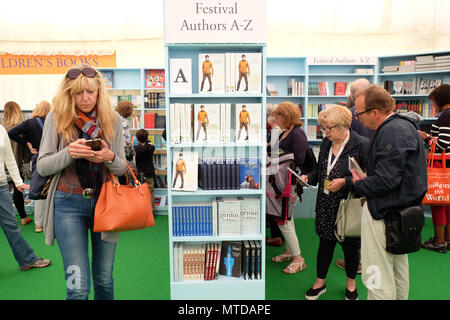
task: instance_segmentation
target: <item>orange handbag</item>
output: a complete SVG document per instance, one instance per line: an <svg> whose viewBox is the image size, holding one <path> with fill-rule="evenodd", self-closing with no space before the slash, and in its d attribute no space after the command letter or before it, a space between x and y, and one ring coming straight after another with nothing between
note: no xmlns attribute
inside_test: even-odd
<svg viewBox="0 0 450 320"><path fill-rule="evenodd" d="M436 141L432 144L428 159L427 172L427 178L428 188L427 192L424 197L422 203L425 205L434 205L441 206L450 204L450 168L446 168L446 162L445 151L442 152L442 168L434 167Z"/></svg>
<svg viewBox="0 0 450 320"><path fill-rule="evenodd" d="M112 232L136 230L150 227L155 225L152 207L150 191L146 183L142 184L138 181L130 166L126 163L128 169L133 179L135 186L128 184L128 174L127 176L127 185L120 185L111 172L108 181L103 183L95 209L93 232Z"/></svg>

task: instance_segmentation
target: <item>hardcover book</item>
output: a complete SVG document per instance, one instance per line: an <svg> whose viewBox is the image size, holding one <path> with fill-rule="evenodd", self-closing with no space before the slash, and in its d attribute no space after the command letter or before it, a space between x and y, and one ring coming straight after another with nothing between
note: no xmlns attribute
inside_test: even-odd
<svg viewBox="0 0 450 320"><path fill-rule="evenodd" d="M245 280L249 280L250 278L250 268L251 256L251 252L250 245L248 240L244 240L246 241L243 241L243 246L242 251L243 249L242 260L242 268L244 279Z"/></svg>
<svg viewBox="0 0 450 320"><path fill-rule="evenodd" d="M194 104L194 126L193 130L194 134L194 142L203 143L221 143L221 119L220 104Z"/></svg>
<svg viewBox="0 0 450 320"><path fill-rule="evenodd" d="M261 104L257 103L249 103L243 104L238 102L235 106L235 141L239 143L243 143L247 142L254 143L259 143L261 139Z"/></svg>
<svg viewBox="0 0 450 320"><path fill-rule="evenodd" d="M192 94L192 63L191 59L170 59L170 89L171 93L176 94Z"/></svg>
<svg viewBox="0 0 450 320"><path fill-rule="evenodd" d="M256 198L240 197L240 202L241 224L241 234L260 234L260 199Z"/></svg>
<svg viewBox="0 0 450 320"><path fill-rule="evenodd" d="M152 70L146 70L145 79L145 88L148 89L164 89L165 87L165 73L164 69L154 69Z"/></svg>
<svg viewBox="0 0 450 320"><path fill-rule="evenodd" d="M239 235L241 228L240 205L238 198L221 198L217 198L217 206L218 226L219 236L235 235Z"/></svg>
<svg viewBox="0 0 450 320"><path fill-rule="evenodd" d="M239 177L240 189L260 189L260 158L241 158L239 162L240 171L239 173Z"/></svg>
<svg viewBox="0 0 450 320"><path fill-rule="evenodd" d="M335 95L338 96L344 96L346 92L346 82L335 82Z"/></svg>
<svg viewBox="0 0 450 320"><path fill-rule="evenodd" d="M232 277L240 277L242 273L242 243L235 241L222 241L222 250L221 254L219 274Z"/></svg>
<svg viewBox="0 0 450 320"><path fill-rule="evenodd" d="M179 151L174 151L172 156L173 158L173 168L172 175L173 179L172 184L172 190L189 191L196 191L198 188L198 151L187 151L181 150Z"/></svg>
<svg viewBox="0 0 450 320"><path fill-rule="evenodd" d="M234 56L234 71L233 73L235 78L233 83L235 84L235 93L250 93L259 94L261 93L262 69L261 53L235 53Z"/></svg>
<svg viewBox="0 0 450 320"><path fill-rule="evenodd" d="M199 81L198 83L199 93L225 93L225 54L223 53L220 54L216 53L199 53L198 58L198 63L199 71L198 69Z"/></svg>

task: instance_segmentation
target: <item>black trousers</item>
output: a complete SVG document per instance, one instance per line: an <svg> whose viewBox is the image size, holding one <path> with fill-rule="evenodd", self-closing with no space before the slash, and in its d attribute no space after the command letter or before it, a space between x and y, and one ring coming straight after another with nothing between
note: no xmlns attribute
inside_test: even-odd
<svg viewBox="0 0 450 320"><path fill-rule="evenodd" d="M344 254L346 273L347 277L351 279L355 279L359 265L360 261L360 249L361 245L360 241L354 240L350 240L346 239L341 244ZM329 240L320 238L320 241L317 258L317 278L322 279L326 279L329 267L333 258L334 250L336 246L337 240Z"/></svg>

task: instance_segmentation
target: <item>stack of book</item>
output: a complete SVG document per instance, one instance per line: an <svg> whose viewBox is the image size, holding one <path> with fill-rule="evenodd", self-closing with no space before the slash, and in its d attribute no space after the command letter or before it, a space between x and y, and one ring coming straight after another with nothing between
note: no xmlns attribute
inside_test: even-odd
<svg viewBox="0 0 450 320"><path fill-rule="evenodd" d="M302 81L297 81L293 78L292 78L288 80L288 87L287 92L288 96L303 96L304 94L304 82Z"/></svg>
<svg viewBox="0 0 450 320"><path fill-rule="evenodd" d="M266 88L269 95L270 96L279 96L279 94L277 89L274 83L271 83L267 82L266 84Z"/></svg>
<svg viewBox="0 0 450 320"><path fill-rule="evenodd" d="M165 108L165 93L161 92L147 92L147 93L144 98L144 106L146 109Z"/></svg>
<svg viewBox="0 0 450 320"><path fill-rule="evenodd" d="M353 70L353 74L372 74L374 73L374 69L372 68L356 68Z"/></svg>
<svg viewBox="0 0 450 320"><path fill-rule="evenodd" d="M309 82L308 93L308 95L328 96L330 95L329 87L328 86L328 82Z"/></svg>
<svg viewBox="0 0 450 320"><path fill-rule="evenodd" d="M382 69L382 73L394 73L399 71L399 66L395 65L393 66L384 66Z"/></svg>

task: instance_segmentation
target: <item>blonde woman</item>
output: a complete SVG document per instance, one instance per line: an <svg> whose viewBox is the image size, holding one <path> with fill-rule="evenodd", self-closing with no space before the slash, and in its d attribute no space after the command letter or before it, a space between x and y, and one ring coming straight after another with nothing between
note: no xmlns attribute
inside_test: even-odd
<svg viewBox="0 0 450 320"><path fill-rule="evenodd" d="M7 131L8 131L23 122L23 115L19 104L13 101L8 101L4 106L3 121L3 125ZM17 211L21 219L21 224L26 225L32 221L27 215L25 211L24 200L23 193L19 191L16 187L14 187L13 196L13 201ZM23 145L19 144L12 140L11 141L11 145L16 162L20 172L22 168L23 164L29 161L30 155L27 149ZM24 178L21 173L21 178Z"/></svg>
<svg viewBox="0 0 450 320"><path fill-rule="evenodd" d="M102 75L94 68L88 65L77 65L67 71L52 102L53 109L46 118L37 163L37 170L41 176L54 175L48 194L44 222L44 229L47 245L53 245L55 236L62 256L67 287L67 299L88 299L91 285L91 267L94 291L94 299L114 300L113 269L115 249L120 234L114 232L106 233L96 233L92 231L94 210L102 184L106 179L108 171L117 176L124 175L126 171L121 116L112 110ZM101 149L95 151L85 144L87 140L101 138ZM92 257L92 266L89 261L89 231L91 235Z"/></svg>
<svg viewBox="0 0 450 320"><path fill-rule="evenodd" d="M38 153L42 135L43 126L45 119L51 108L51 104L47 101L43 100L37 104L31 115L32 118L26 120L17 126L8 131L10 139L24 146L27 146L36 159ZM43 231L43 221L45 206L45 200L35 200L34 214L35 230L38 234ZM32 162L37 160L35 159L32 158Z"/></svg>
<svg viewBox="0 0 450 320"><path fill-rule="evenodd" d="M319 113L318 121L324 134L318 160L318 169L301 178L313 185L318 184L318 190L316 204L316 213L315 226L316 232L319 237L319 245L317 257L317 267L316 280L312 287L305 294L306 300L315 300L326 291L326 277L334 252L337 241L333 231L340 200L347 198L349 190L353 189L352 176L348 167L348 160L350 156L354 157L363 169L365 168L365 154L368 143L368 139L357 134L349 129L352 121L352 113L348 108L336 105ZM361 245L360 238L347 238L341 243L344 253L346 274L347 278L345 300L358 300L358 295L355 283L355 279L360 260L359 250Z"/></svg>

